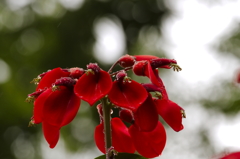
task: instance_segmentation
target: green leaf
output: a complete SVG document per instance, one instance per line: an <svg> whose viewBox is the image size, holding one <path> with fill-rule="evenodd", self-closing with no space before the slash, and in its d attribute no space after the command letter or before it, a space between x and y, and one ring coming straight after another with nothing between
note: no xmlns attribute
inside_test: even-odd
<svg viewBox="0 0 240 159"><path fill-rule="evenodd" d="M144 157L143 157L137 154L123 153L118 153L118 155L114 158L117 159L149 159ZM94 159L106 159L106 155L101 155L103 156L100 156Z"/></svg>

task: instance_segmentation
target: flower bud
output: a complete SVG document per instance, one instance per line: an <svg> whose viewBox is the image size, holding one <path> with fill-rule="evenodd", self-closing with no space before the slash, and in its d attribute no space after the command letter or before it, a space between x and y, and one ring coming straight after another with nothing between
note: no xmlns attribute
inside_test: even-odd
<svg viewBox="0 0 240 159"><path fill-rule="evenodd" d="M118 64L122 67L124 68L133 66L135 62L135 58L133 56L127 55L122 56L118 61Z"/></svg>
<svg viewBox="0 0 240 159"><path fill-rule="evenodd" d="M140 61L136 62L133 66L133 69L132 69L135 74L139 76L145 76L145 67L147 63L147 61Z"/></svg>
<svg viewBox="0 0 240 159"><path fill-rule="evenodd" d="M122 81L127 75L128 74L124 71L120 71L116 76L116 78L118 81Z"/></svg>
<svg viewBox="0 0 240 159"><path fill-rule="evenodd" d="M132 124L134 123L134 119L132 111L128 109L121 109L119 112L119 116L121 119L122 120Z"/></svg>
<svg viewBox="0 0 240 159"><path fill-rule="evenodd" d="M151 62L150 62L153 69L158 68L172 68L168 65L173 64L177 64L176 60L172 59L160 58L156 59L152 59Z"/></svg>
<svg viewBox="0 0 240 159"><path fill-rule="evenodd" d="M85 70L81 68L75 67L76 68L71 68L69 69L70 73L70 77L77 79L79 79L85 72Z"/></svg>
<svg viewBox="0 0 240 159"><path fill-rule="evenodd" d="M95 73L99 73L100 72L100 68L97 63L91 63L88 65L87 66L88 71L89 69L93 71Z"/></svg>
<svg viewBox="0 0 240 159"><path fill-rule="evenodd" d="M74 85L75 85L76 82L77 81L70 77L61 77L59 80L58 78L54 84L56 86L63 86L70 87Z"/></svg>

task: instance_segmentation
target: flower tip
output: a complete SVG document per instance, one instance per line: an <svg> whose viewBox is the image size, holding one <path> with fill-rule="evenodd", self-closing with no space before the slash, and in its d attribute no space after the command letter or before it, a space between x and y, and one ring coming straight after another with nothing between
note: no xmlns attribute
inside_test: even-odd
<svg viewBox="0 0 240 159"><path fill-rule="evenodd" d="M182 109L181 112L183 118L186 118L186 115L185 110Z"/></svg>
<svg viewBox="0 0 240 159"><path fill-rule="evenodd" d="M42 77L38 76L31 81L29 82L31 83L35 83L33 84L38 85L41 79L41 78Z"/></svg>
<svg viewBox="0 0 240 159"><path fill-rule="evenodd" d="M185 128L183 127L185 126L181 125L179 127L175 127L172 129L176 132L179 132Z"/></svg>
<svg viewBox="0 0 240 159"><path fill-rule="evenodd" d="M56 144L49 144L49 146L51 149L55 148Z"/></svg>
<svg viewBox="0 0 240 159"><path fill-rule="evenodd" d="M35 97L33 96L28 96L25 100L25 102L29 103L33 103L35 99Z"/></svg>
<svg viewBox="0 0 240 159"><path fill-rule="evenodd" d="M123 56L118 60L118 64L122 67L124 68L133 66L135 62L135 60L134 56L131 56L127 54Z"/></svg>
<svg viewBox="0 0 240 159"><path fill-rule="evenodd" d="M91 72L91 73L95 72L93 73L98 73L100 70L100 68L97 63L89 63L87 66L87 68L88 70L92 70L94 72Z"/></svg>
<svg viewBox="0 0 240 159"><path fill-rule="evenodd" d="M31 120L28 125L28 127L36 126L35 125L35 124L33 120Z"/></svg>

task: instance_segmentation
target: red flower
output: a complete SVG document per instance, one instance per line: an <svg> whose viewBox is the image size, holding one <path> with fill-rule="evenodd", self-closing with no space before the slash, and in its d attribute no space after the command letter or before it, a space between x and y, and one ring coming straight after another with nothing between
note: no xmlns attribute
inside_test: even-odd
<svg viewBox="0 0 240 159"><path fill-rule="evenodd" d="M129 129L129 132L133 141L134 145L139 153L140 154L145 157L149 158L153 158L158 156L161 155L166 143L166 133L164 128L160 122L158 120L158 123L154 130L153 130L149 132L143 132L139 131L136 127L132 125Z"/></svg>
<svg viewBox="0 0 240 159"><path fill-rule="evenodd" d="M133 71L139 75L145 76L149 77L149 78L153 84L143 85L144 86L151 92L152 91L159 91L163 97L160 99L155 100L156 108L157 106L158 113L169 125L171 127L176 131L179 131L183 129L182 120L182 116L184 116L185 118L184 110L179 106L175 103L169 100L168 97L167 92L163 83L160 77L159 78L158 70L151 65L151 61L141 61L137 63L133 66ZM154 67L163 65L164 65L168 62L164 62L160 63L160 61L158 64L154 63ZM171 61L169 62L173 62L175 61Z"/></svg>
<svg viewBox="0 0 240 159"><path fill-rule="evenodd" d="M115 150L119 152L133 153L135 152L135 148L132 141L131 137L128 131L128 129L121 120L122 119L116 118L112 118L111 122L112 136L112 144ZM95 142L98 148L102 153L106 153L105 147L104 134L104 128L103 123L101 123L95 128L94 139L95 137Z"/></svg>
<svg viewBox="0 0 240 159"><path fill-rule="evenodd" d="M43 129L45 138L48 142L50 146L50 148L54 148L58 141L59 137L59 131L61 127L66 125L68 124L73 120L77 113L80 106L80 99L74 94L73 89L74 88L70 89L64 86L60 86L60 90L53 91L49 88L41 94L39 96L34 103L34 123L36 124L43 123Z"/></svg>
<svg viewBox="0 0 240 159"><path fill-rule="evenodd" d="M120 107L127 108L132 110L136 110L145 100L147 98L148 94L144 87L140 84L133 80L129 80L127 77L125 72L123 71L117 74L117 80L113 82L113 85L111 91L110 91L108 96L111 102L116 105Z"/></svg>
<svg viewBox="0 0 240 159"><path fill-rule="evenodd" d="M171 59L157 58L159 57L148 55L141 55L135 56L125 55L120 58L107 72L103 70L95 63L90 63L87 67L87 71L80 68L74 68L66 69L56 68L38 76L34 81L38 85L35 92L28 95L27 101L35 100L34 105L33 117L31 118L30 125L42 123L43 134L49 144L50 148L54 148L59 140L60 134L60 129L71 122L77 114L82 99L89 103L91 106L96 102L100 100L104 102L97 105L98 112L100 117L100 124L96 126L94 136L96 144L100 151L108 155L109 159L113 152L115 155L115 150L119 152L133 153L137 150L143 157L151 158L159 156L162 152L166 143L166 133L164 128L158 120L158 113L175 131L179 131L183 129L182 120L183 115L185 118L184 110L177 104L169 100L167 92L158 72L158 68L172 68L177 71L181 69L175 60ZM150 79L151 83L145 84L141 84L127 77L126 71L132 69L137 76L146 76ZM113 118L109 122L113 109L120 109L119 114L120 118ZM110 74L113 67L118 64L125 69ZM155 92L158 98L154 99L149 92ZM129 122L131 125L128 129L122 120ZM116 75L116 80L112 82L113 75ZM105 141L105 135L107 136ZM106 135L111 134L111 136Z"/></svg>
<svg viewBox="0 0 240 159"><path fill-rule="evenodd" d="M57 68L41 75L41 80L38 87L37 86L37 91L29 95L27 99L35 99L34 106L33 117L30 124L37 124L42 123L43 130L45 138L49 144L50 148L54 148L59 140L59 132L62 127L68 124L73 120L77 113L80 106L80 100L74 93L73 88L76 82L74 78L68 77L73 71L69 72L60 68ZM77 74L79 73L75 73L75 75Z"/></svg>
<svg viewBox="0 0 240 159"><path fill-rule="evenodd" d="M231 153L219 159L239 159L240 157L240 152L233 152L235 153Z"/></svg>
<svg viewBox="0 0 240 159"><path fill-rule="evenodd" d="M97 64L90 63L87 67L89 70L88 72L81 76L75 86L74 90L77 95L82 99L86 101L92 106L95 102L99 100L103 97L108 94L112 87L112 81L110 75L105 71L101 70Z"/></svg>

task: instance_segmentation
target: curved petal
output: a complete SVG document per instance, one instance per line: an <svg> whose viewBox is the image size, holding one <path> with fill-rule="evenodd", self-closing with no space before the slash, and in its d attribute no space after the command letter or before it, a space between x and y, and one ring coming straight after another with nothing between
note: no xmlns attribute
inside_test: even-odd
<svg viewBox="0 0 240 159"><path fill-rule="evenodd" d="M75 86L74 90L76 95L77 95L82 99L86 101L91 105L92 105L97 101L103 97L108 94L112 87L112 81L110 76L106 71L100 70L99 74L94 74L94 75L90 73L87 76L86 72L83 76L81 76Z"/></svg>
<svg viewBox="0 0 240 159"><path fill-rule="evenodd" d="M239 159L240 157L240 152L233 152L235 153L231 153L219 159Z"/></svg>
<svg viewBox="0 0 240 159"><path fill-rule="evenodd" d="M152 55L134 55L136 61L139 61L148 60L160 58Z"/></svg>
<svg viewBox="0 0 240 159"><path fill-rule="evenodd" d="M112 134L112 142L114 149L118 151L119 152L133 153L135 152L135 148L133 144L133 142L130 135L128 131L128 129L121 120L120 118L114 118L111 120Z"/></svg>
<svg viewBox="0 0 240 159"><path fill-rule="evenodd" d="M95 143L98 148L101 152L105 154L106 152L105 148L104 133L104 126L102 122L101 124L97 125L95 129L94 135Z"/></svg>
<svg viewBox="0 0 240 159"><path fill-rule="evenodd" d="M52 125L60 127L65 125L72 121L72 120L75 116L79 108L80 104L80 99L77 98L73 91L61 85L60 90L59 90L52 92L45 102L44 104L43 113L43 120L47 122Z"/></svg>
<svg viewBox="0 0 240 159"><path fill-rule="evenodd" d="M133 110L135 110L144 102L148 95L148 94L144 87L140 84L133 80L130 82L121 83L117 81L114 81L111 91L109 92L109 96L108 96L112 103L116 105L121 107L126 108Z"/></svg>
<svg viewBox="0 0 240 159"><path fill-rule="evenodd" d="M149 132L140 132L136 127L132 125L129 129L129 132L131 136L135 146L136 150L143 156L147 158L153 158L158 156L161 155L166 143L166 133L164 128L160 122L159 121L157 126L153 131Z"/></svg>
<svg viewBox="0 0 240 159"><path fill-rule="evenodd" d="M154 103L152 99L152 96L149 94L147 99L145 101L134 113L134 120L135 118L134 126L136 126L139 130L140 131L149 132L147 131L152 131L157 126L158 122L158 115L157 110Z"/></svg>
<svg viewBox="0 0 240 159"><path fill-rule="evenodd" d="M63 119L61 126L64 126L68 124L74 119L77 114L80 107L81 100L80 100L78 96L77 96L73 93L66 107L66 111L64 116Z"/></svg>
<svg viewBox="0 0 240 159"><path fill-rule="evenodd" d="M166 122L173 130L178 132L179 131L183 129L185 127L182 124L182 113L183 109L180 106L173 102L169 100L155 100L156 107L158 111L158 113Z"/></svg>
<svg viewBox="0 0 240 159"><path fill-rule="evenodd" d="M62 77L68 77L70 74L70 72L63 71L62 69L58 67L59 68L56 68L46 73L40 81L36 89L36 90L43 89L46 87L48 88L52 86L52 85L56 80L57 79L61 78Z"/></svg>
<svg viewBox="0 0 240 159"><path fill-rule="evenodd" d="M155 86L163 87L163 83L161 79L159 78L157 77L159 77L158 74L158 70L156 69L153 70L149 61L145 68L145 73L148 78L149 76L149 78L153 84L157 85Z"/></svg>
<svg viewBox="0 0 240 159"><path fill-rule="evenodd" d="M46 122L44 122L42 123L42 127L44 135L44 136L49 145L50 148L54 148L56 145L59 139L60 133L60 128L52 125Z"/></svg>
<svg viewBox="0 0 240 159"><path fill-rule="evenodd" d="M119 152L133 153L135 152L135 148L132 141L131 137L128 131L128 129L121 120L122 119L117 118L113 118L111 121L112 135L112 144L115 150ZM95 141L96 144L98 148L102 153L106 153L105 149L104 134L104 129L103 122L96 127L94 135Z"/></svg>
<svg viewBox="0 0 240 159"><path fill-rule="evenodd" d="M33 112L34 116L33 114L34 118L34 123L37 124L41 123L43 119L43 112L44 104L46 100L50 95L52 92L50 88L46 90L38 96L34 103L34 108Z"/></svg>

